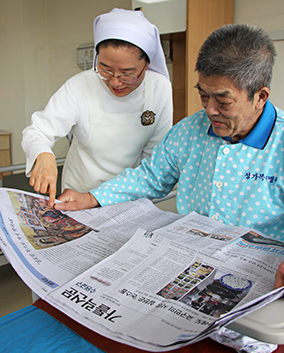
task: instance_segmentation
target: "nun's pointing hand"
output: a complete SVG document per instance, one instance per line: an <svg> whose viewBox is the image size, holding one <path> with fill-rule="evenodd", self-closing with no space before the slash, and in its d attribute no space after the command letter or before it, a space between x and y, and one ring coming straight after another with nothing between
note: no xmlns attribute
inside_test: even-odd
<svg viewBox="0 0 284 353"><path fill-rule="evenodd" d="M69 189L65 189L63 193L58 197L58 200L62 202L60 202L55 204L54 207L56 210L63 211L73 211L86 209L93 208L99 206L100 206L98 202L94 196L90 193L82 193Z"/></svg>
<svg viewBox="0 0 284 353"><path fill-rule="evenodd" d="M56 161L54 155L50 153L42 153L38 155L30 177L29 184L33 187L35 191L45 194L45 193L49 193L49 206L53 206L54 204L56 193L57 174L58 174Z"/></svg>

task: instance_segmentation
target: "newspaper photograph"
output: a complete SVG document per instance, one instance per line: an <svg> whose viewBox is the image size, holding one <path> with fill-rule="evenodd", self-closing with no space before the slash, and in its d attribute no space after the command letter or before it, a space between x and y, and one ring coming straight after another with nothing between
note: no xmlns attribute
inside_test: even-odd
<svg viewBox="0 0 284 353"><path fill-rule="evenodd" d="M161 224L168 224L179 218L179 215L161 211L148 200L138 200L134 202L127 202L119 207L107 207L75 212L71 215L62 213L49 206L46 197L14 189L0 188L0 247L8 260L25 283L38 295L42 298L50 291L69 280L75 277L118 250L124 243L128 241L135 232L139 224L145 224L150 231L159 228Z"/></svg>

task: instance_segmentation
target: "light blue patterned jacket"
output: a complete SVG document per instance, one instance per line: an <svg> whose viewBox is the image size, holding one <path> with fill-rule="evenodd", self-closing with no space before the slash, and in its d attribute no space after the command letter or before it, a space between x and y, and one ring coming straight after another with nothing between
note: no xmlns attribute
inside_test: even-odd
<svg viewBox="0 0 284 353"><path fill-rule="evenodd" d="M102 206L143 197L152 198L162 197L168 194L178 182L176 202L178 212L185 214L194 211L202 215L212 217L226 224L247 226L255 228L269 236L284 241L284 112L274 107L267 101L261 120L264 136L253 136L254 140L265 139L263 149L245 145L247 138L237 144L229 144L220 137L208 135L210 124L204 109L182 120L171 129L164 138L154 149L151 158L145 158L137 169L127 169L116 177L91 191ZM256 134L255 128L252 133Z"/></svg>

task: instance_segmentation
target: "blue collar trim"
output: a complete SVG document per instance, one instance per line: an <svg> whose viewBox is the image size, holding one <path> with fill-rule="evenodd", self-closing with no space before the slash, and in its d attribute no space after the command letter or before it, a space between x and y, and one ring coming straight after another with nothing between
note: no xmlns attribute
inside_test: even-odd
<svg viewBox="0 0 284 353"><path fill-rule="evenodd" d="M239 142L254 148L263 149L267 142L272 130L276 120L276 111L273 105L272 105L268 99L265 105L264 109L257 124L253 130L243 139L239 141ZM216 137L220 137L213 132L212 124L210 127L208 131L208 135ZM226 137L222 138L228 140L233 143L231 138Z"/></svg>

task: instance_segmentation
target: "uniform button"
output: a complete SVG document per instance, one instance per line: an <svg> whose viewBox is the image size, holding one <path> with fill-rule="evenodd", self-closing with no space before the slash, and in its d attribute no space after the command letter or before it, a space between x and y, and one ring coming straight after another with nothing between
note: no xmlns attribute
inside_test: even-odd
<svg viewBox="0 0 284 353"><path fill-rule="evenodd" d="M227 147L226 146L223 150L223 153L226 155L230 153L230 149Z"/></svg>
<svg viewBox="0 0 284 353"><path fill-rule="evenodd" d="M213 215L212 218L212 219L217 220L218 220L218 216L217 215Z"/></svg>
<svg viewBox="0 0 284 353"><path fill-rule="evenodd" d="M223 184L221 181L220 181L216 182L216 184L217 188L221 188Z"/></svg>

